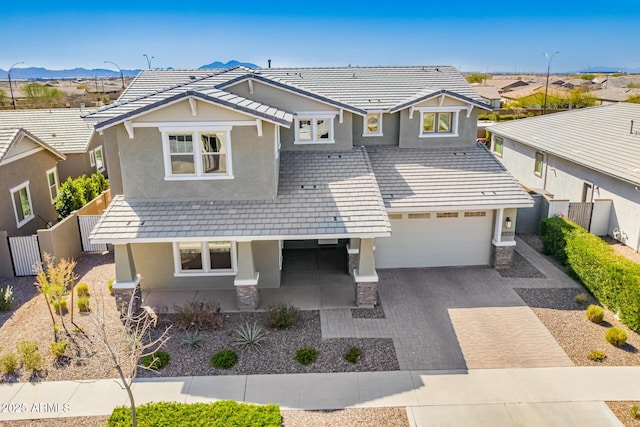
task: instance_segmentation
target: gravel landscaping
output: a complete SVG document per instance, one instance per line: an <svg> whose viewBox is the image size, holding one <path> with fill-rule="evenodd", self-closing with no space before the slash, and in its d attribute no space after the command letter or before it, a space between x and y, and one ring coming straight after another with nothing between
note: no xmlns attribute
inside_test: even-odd
<svg viewBox="0 0 640 427"><path fill-rule="evenodd" d="M508 278L543 278L547 277L531 264L521 255L515 250L513 254L513 259L512 264L510 268L502 269L497 270L499 274L503 277Z"/></svg>
<svg viewBox="0 0 640 427"><path fill-rule="evenodd" d="M636 427L640 426L640 419L635 419L632 417L630 412L633 404L640 406L640 402L616 401L610 401L606 403L619 420L623 423L625 427Z"/></svg>
<svg viewBox="0 0 640 427"><path fill-rule="evenodd" d="M351 311L352 318L371 319L385 319L386 317L382 304L379 298L377 304L374 308L352 308Z"/></svg>

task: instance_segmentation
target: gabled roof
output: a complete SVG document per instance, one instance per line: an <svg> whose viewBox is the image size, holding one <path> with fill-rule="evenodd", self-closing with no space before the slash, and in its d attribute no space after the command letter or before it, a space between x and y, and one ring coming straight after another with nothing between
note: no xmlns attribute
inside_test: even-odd
<svg viewBox="0 0 640 427"><path fill-rule="evenodd" d="M93 125L85 122L81 116L83 110L66 108L63 109L4 110L0 110L0 127L24 128L39 138L47 144L63 153L83 153L87 151L94 133Z"/></svg>
<svg viewBox="0 0 640 427"><path fill-rule="evenodd" d="M493 108L484 103L484 100L480 102L470 98L443 89L435 92L431 92L428 90L423 91L395 106L390 109L390 112L393 113L413 106L419 103L441 96L447 96L473 105L490 111ZM479 96L477 92L475 96Z"/></svg>
<svg viewBox="0 0 640 427"><path fill-rule="evenodd" d="M366 151L362 147L347 151L297 152L281 152L278 196L274 199L260 200L225 200L221 201L201 200L128 200L121 196L115 197L93 230L90 237L93 241L116 242L182 240L201 240L209 238L265 240L271 240L289 236L300 236L336 238L350 235L354 237L381 237L390 235L390 225Z"/></svg>
<svg viewBox="0 0 640 427"><path fill-rule="evenodd" d="M637 185L640 185L640 104L624 103L618 103L601 106L574 110L495 124L490 127L491 132L600 172ZM631 123L634 119L634 134L631 133Z"/></svg>
<svg viewBox="0 0 640 427"><path fill-rule="evenodd" d="M64 160L66 156L44 142L36 136L23 128L6 128L0 127L0 162L2 162L12 146L22 139L22 137L26 136L59 158Z"/></svg>
<svg viewBox="0 0 640 427"><path fill-rule="evenodd" d="M430 210L435 211L471 209L491 209L509 207L529 207L533 205L532 199L516 180L481 143L471 147L432 149L426 150L419 148L412 149L393 147L369 147L369 156L386 207L391 210L416 211Z"/></svg>

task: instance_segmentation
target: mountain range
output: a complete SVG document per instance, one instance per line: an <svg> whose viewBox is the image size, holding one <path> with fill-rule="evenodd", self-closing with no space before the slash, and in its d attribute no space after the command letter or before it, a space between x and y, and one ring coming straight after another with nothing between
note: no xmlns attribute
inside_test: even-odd
<svg viewBox="0 0 640 427"><path fill-rule="evenodd" d="M38 80L61 79L71 79L101 77L110 77L115 78L120 77L120 72L112 69L97 68L93 69L79 68L56 70L52 70L40 67L27 67L23 68L13 68L11 72L11 78L18 80ZM203 65L197 69L211 69L228 68L238 66L245 66L251 68L259 68L255 64L233 60L225 63L218 61ZM142 70L138 69L122 69L122 74L126 77L132 77L137 75ZM0 80L5 80L7 77L7 70L0 69Z"/></svg>

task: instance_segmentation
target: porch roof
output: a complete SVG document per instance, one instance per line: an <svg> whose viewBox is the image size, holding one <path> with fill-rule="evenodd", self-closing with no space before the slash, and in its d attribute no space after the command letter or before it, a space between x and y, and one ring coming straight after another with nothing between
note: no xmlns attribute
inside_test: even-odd
<svg viewBox="0 0 640 427"><path fill-rule="evenodd" d="M394 147L370 147L369 155L385 205L391 211L428 210L435 211L473 209L490 209L510 207L529 207L534 205L531 198L518 182L483 145L477 144L468 147L433 149L405 149Z"/></svg>
<svg viewBox="0 0 640 427"><path fill-rule="evenodd" d="M129 200L121 196L116 196L91 233L90 239L95 242L120 243L179 241L213 239L244 240L265 240L355 237L380 237L390 235L390 225L366 150L362 147L347 151L305 152L281 152L279 190L276 199L260 200Z"/></svg>

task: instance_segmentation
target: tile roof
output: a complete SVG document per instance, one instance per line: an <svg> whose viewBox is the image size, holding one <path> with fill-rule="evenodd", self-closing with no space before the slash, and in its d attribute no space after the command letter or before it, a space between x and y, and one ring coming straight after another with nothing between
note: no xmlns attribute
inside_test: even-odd
<svg viewBox="0 0 640 427"><path fill-rule="evenodd" d="M640 104L618 103L601 106L574 110L495 124L490 127L491 132L527 145L586 167L634 184L640 184L640 133L631 134L631 120L635 121L635 130L640 132Z"/></svg>
<svg viewBox="0 0 640 427"><path fill-rule="evenodd" d="M59 158L65 159L65 155L44 142L36 136L23 128L15 127L0 127L0 163L13 144L19 141L23 136L27 136L38 144L39 144Z"/></svg>
<svg viewBox="0 0 640 427"><path fill-rule="evenodd" d="M348 151L308 152L281 152L278 196L274 199L264 200L195 201L127 200L121 196L116 196L93 230L90 237L93 241L116 242L164 241L168 239L247 238L267 240L285 236L297 237L304 236L389 236L390 225L366 151L361 147Z"/></svg>
<svg viewBox="0 0 640 427"><path fill-rule="evenodd" d="M63 153L85 153L88 148L94 133L93 125L85 122L81 117L82 109L77 109L67 108L63 109L4 110L0 110L0 127L18 127L25 128L46 143Z"/></svg>
<svg viewBox="0 0 640 427"><path fill-rule="evenodd" d="M369 147L369 157L375 173L385 205L388 209L413 210L431 210L438 211L454 209L487 209L503 207L528 207L533 205L532 200L517 181L482 144L461 148L404 149L395 147Z"/></svg>

